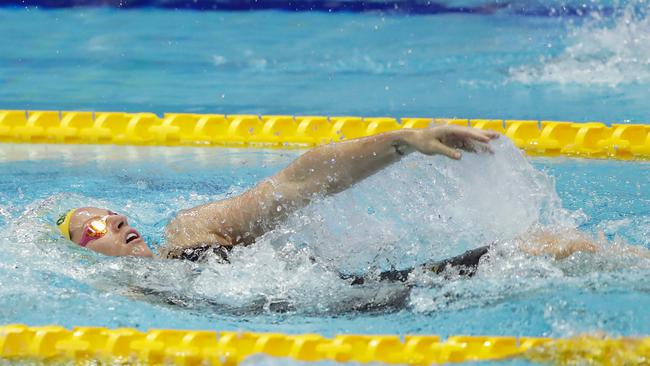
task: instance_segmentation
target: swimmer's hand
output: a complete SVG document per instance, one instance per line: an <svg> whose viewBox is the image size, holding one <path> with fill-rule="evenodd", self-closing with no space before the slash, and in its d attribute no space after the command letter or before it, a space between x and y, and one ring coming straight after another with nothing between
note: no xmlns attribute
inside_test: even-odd
<svg viewBox="0 0 650 366"><path fill-rule="evenodd" d="M414 132L405 139L407 144L412 148L421 153L427 155L432 155L439 154L457 160L462 156L460 150L471 152L487 152L491 153L492 151L487 143L491 140L498 138L499 134L493 131L475 129L452 125L443 125L425 129L411 130Z"/></svg>

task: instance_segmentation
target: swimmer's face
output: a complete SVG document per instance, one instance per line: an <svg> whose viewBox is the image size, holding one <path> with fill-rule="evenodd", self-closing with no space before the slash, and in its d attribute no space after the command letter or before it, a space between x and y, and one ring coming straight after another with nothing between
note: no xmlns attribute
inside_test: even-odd
<svg viewBox="0 0 650 366"><path fill-rule="evenodd" d="M129 226L127 218L124 216L105 209L90 207L76 209L71 217L70 222L70 230L71 240L77 244L86 243L86 247L96 252L110 256L133 256L150 257L154 256L142 238L139 232ZM106 231L103 236L95 238L88 236L89 227L94 220L105 220L106 224Z"/></svg>

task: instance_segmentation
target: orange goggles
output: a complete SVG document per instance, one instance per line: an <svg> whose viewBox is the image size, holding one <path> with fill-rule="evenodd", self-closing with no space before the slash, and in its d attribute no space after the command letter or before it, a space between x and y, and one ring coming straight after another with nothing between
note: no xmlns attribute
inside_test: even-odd
<svg viewBox="0 0 650 366"><path fill-rule="evenodd" d="M109 214L92 220L85 225L83 229L84 230L79 245L84 247L91 241L96 240L104 236L108 231L108 227L107 218L112 215L116 215L116 213L109 211Z"/></svg>

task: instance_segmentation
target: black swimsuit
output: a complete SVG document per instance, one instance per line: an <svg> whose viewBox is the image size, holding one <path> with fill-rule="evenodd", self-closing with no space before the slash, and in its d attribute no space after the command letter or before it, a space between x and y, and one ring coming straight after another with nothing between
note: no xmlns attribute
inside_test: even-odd
<svg viewBox="0 0 650 366"><path fill-rule="evenodd" d="M447 270L455 270L457 275L468 277L472 277L477 271L481 258L487 254L491 246L489 245L466 251L460 255L432 263L419 266L426 271L431 271L437 274L440 274ZM184 249L177 258L182 260L197 261L203 261L211 253L215 254L218 261L222 263L230 263L228 255L232 248L218 245L207 245L194 248ZM416 268L408 268L401 270L390 270L379 273L379 281L402 282L406 282L408 278L409 274L413 272ZM364 284L366 280L365 277L340 273L340 277L345 280L351 280L351 285L357 285Z"/></svg>
<svg viewBox="0 0 650 366"><path fill-rule="evenodd" d="M463 254L432 263L419 266L426 271L431 271L437 274L440 274L447 270L454 270L456 274L466 277L472 277L476 272L480 263L480 259L487 254L491 246L488 245L467 251ZM391 270L380 272L379 277L380 281L404 282L408 281L408 277L416 268L408 268L401 270ZM366 278L358 276L341 274L341 279L352 279L351 285L365 284Z"/></svg>
<svg viewBox="0 0 650 366"><path fill-rule="evenodd" d="M211 253L215 255L220 263L230 263L228 256L228 254L232 248L219 245L205 245L199 247L193 248L183 249L178 257L174 257L178 259L193 261L193 262L204 261L207 255Z"/></svg>

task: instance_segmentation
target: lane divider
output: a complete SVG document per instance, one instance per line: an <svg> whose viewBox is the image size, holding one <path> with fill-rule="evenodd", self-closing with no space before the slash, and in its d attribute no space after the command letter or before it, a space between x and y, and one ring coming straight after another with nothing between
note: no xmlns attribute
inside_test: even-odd
<svg viewBox="0 0 650 366"><path fill-rule="evenodd" d="M650 159L650 124L613 124L609 126L599 122L580 123L552 121L483 119L405 118L398 119L384 117L370 118L347 116L231 115L209 114L166 113L162 118L152 113L0 110L0 142L21 143L108 144L122 145L274 147L307 147L377 134L404 128L423 128L435 124L451 124L497 131L509 137L516 145L531 155L546 156L573 156L589 158L639 159Z"/></svg>
<svg viewBox="0 0 650 366"><path fill-rule="evenodd" d="M424 335L406 336L402 339L394 335L339 335L329 339L316 334L289 335L274 333L228 332L154 329L144 332L129 328L110 329L98 327L76 327L71 330L58 326L30 327L19 324L0 326L0 358L12 360L27 359L54 361L67 361L96 360L100 362L123 363L234 366L247 357L254 354L263 354L274 357L288 357L299 361L375 362L398 364L425 365L522 357L541 362L566 362L578 359L586 360L593 364L639 364L650 359L650 338L630 339L609 339L584 336L570 339L560 339L521 337L451 336L443 342L438 336Z"/></svg>

